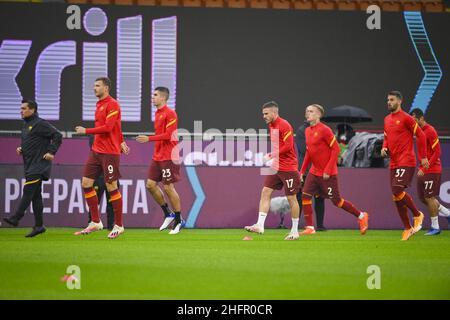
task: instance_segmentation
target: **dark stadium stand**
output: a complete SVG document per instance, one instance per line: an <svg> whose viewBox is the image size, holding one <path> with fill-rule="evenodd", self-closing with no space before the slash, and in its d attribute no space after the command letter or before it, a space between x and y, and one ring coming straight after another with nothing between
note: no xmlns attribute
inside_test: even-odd
<svg viewBox="0 0 450 320"><path fill-rule="evenodd" d="M436 0L332 0L65 0L0 0L0 2L30 2L34 3L45 2L64 2L74 4L82 4L105 5L111 4L120 5L160 6L173 7L197 7L220 8L244 8L267 9L276 9L313 10L340 10L344 11L361 10L366 10L369 5L377 5L384 11L396 12L401 11L449 12L450 12L450 1Z"/></svg>

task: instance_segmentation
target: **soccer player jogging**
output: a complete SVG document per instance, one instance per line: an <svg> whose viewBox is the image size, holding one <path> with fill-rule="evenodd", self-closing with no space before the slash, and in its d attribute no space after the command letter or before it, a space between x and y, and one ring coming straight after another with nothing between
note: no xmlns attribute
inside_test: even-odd
<svg viewBox="0 0 450 320"><path fill-rule="evenodd" d="M261 194L258 220L256 224L249 226L245 226L246 231L264 234L264 225L270 206L270 199L274 190L284 189L291 209L292 225L290 232L285 238L285 240L297 240L299 237L298 227L299 217L299 206L296 195L300 187L300 179L298 171L298 162L294 144L293 129L289 122L279 116L279 108L276 102L272 101L264 104L262 108L262 112L265 122L269 125L271 142L272 152L265 156L265 160L273 160L271 167L276 173L266 177Z"/></svg>
<svg viewBox="0 0 450 320"><path fill-rule="evenodd" d="M182 219L181 214L181 203L180 198L175 188L174 183L180 181L180 163L177 132L178 120L177 113L166 105L169 98L169 89L165 87L157 87L153 93L152 104L157 108L154 125L156 134L151 136L139 135L136 139L139 143L143 143L151 141L155 141L154 151L151 164L149 168L148 177L146 186L154 199L161 207L164 213L165 218L160 228L161 231L167 229L173 222L173 227L169 234L178 234L185 223ZM158 185L162 180L163 188L169 199L173 211L168 207L161 189Z"/></svg>
<svg viewBox="0 0 450 320"><path fill-rule="evenodd" d="M17 155L22 155L24 164L24 170L26 182L23 188L23 195L14 215L4 218L4 221L13 226L18 226L19 222L24 215L31 202L35 221L35 225L30 233L25 237L33 237L46 231L43 223L42 180L49 180L51 169L52 161L62 142L62 135L58 130L45 120L39 117L37 112L38 106L36 102L29 100L23 100L20 111L21 116L24 121L21 134L21 145L16 149Z"/></svg>
<svg viewBox="0 0 450 320"><path fill-rule="evenodd" d="M419 126L423 131L426 137L427 151L427 157L429 160L429 168L427 169L420 165L417 175L417 189L420 199L427 207L430 213L431 219L431 229L424 235L436 235L440 234L440 229L438 219L438 215L447 218L450 224L450 211L439 203L439 202L436 198L440 191L442 167L440 158L441 152L440 144L436 130L429 124L425 120L423 112L421 109L415 108L410 113Z"/></svg>
<svg viewBox="0 0 450 320"><path fill-rule="evenodd" d="M124 232L122 220L122 197L118 187L117 180L121 177L119 169L120 159L120 153L129 154L129 149L124 141L121 126L121 110L118 102L109 95L111 84L111 80L105 76L95 79L94 92L98 100L96 105L95 120L95 128L85 128L78 125L75 129L78 134L94 134L95 136L89 157L85 165L82 183L85 198L90 209L92 221L89 223L87 228L75 233L75 235L84 235L104 229L100 218L98 198L95 189L93 188L94 182L100 174L103 174L106 187L110 196L110 201L114 210L115 224L111 232L109 233L108 238L112 239L116 238Z"/></svg>
<svg viewBox="0 0 450 320"><path fill-rule="evenodd" d="M415 233L421 229L424 216L417 208L411 197L405 190L411 183L415 172L416 162L416 158L413 146L413 137L416 136L416 142L419 156L421 160L422 168L429 169L429 163L426 154L426 137L422 130L413 118L407 113L402 110L401 105L403 99L402 94L398 91L390 91L387 96L387 106L390 114L385 117L384 122L384 140L381 155L385 158L389 152L390 158L390 173L391 187L395 204L399 215L404 225L404 229L401 240L406 241ZM414 224L412 227L408 214L408 209L410 209L414 217Z"/></svg>
<svg viewBox="0 0 450 320"><path fill-rule="evenodd" d="M350 202L344 199L340 195L338 185L338 177L337 162L340 149L331 129L319 121L324 114L324 108L320 105L314 104L307 107L305 112L306 118L310 125L305 132L307 149L305 158L300 171L300 176L302 181L308 166L312 163L309 173L304 184L302 195L302 205L304 209L305 222L306 228L300 235L308 235L315 234L312 213L312 197L318 195L331 200L334 205L344 210L358 218L360 231L363 236L368 228L368 224L369 216L367 212L363 212L359 210Z"/></svg>

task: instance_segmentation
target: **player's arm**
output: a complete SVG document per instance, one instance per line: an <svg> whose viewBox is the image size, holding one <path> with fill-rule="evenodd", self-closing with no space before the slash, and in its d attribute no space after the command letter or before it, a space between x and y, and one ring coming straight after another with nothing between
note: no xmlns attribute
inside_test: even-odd
<svg viewBox="0 0 450 320"><path fill-rule="evenodd" d="M386 130L386 128L384 125L384 136L383 143L381 151L381 156L383 157L387 157L388 147L388 142Z"/></svg>
<svg viewBox="0 0 450 320"><path fill-rule="evenodd" d="M429 160L429 166L431 167L434 165L441 155L441 149L440 144L437 133L433 131L433 135L431 141L432 141L431 146L431 148L433 152L431 157Z"/></svg>
<svg viewBox="0 0 450 320"><path fill-rule="evenodd" d="M279 150L279 155L281 155L288 152L294 148L294 142L293 131L290 127L288 128L287 128L281 132L280 131L281 137L281 146Z"/></svg>
<svg viewBox="0 0 450 320"><path fill-rule="evenodd" d="M306 148L306 152L300 171L300 175L302 179L309 166L311 162L311 159L308 150L307 146Z"/></svg>
<svg viewBox="0 0 450 320"><path fill-rule="evenodd" d="M79 127L79 126L75 128L77 133L86 134L98 134L109 133L113 130L114 126L119 118L120 114L120 110L119 110L118 106L114 105L109 109L107 110L107 114L105 124L101 126L93 128L87 128Z"/></svg>
<svg viewBox="0 0 450 320"><path fill-rule="evenodd" d="M329 160L324 170L324 178L326 176L325 175L330 176L332 171L333 171L334 166L337 165L338 158L340 150L340 149L336 140L336 137L332 134L331 130L330 130L328 135L325 137L325 141L327 141L328 146L331 150L331 152Z"/></svg>
<svg viewBox="0 0 450 320"><path fill-rule="evenodd" d="M172 137L177 129L177 121L178 123L177 117L169 117L169 119L166 124L165 127L165 132L161 134L149 136L149 141L157 141L168 140L172 140Z"/></svg>
<svg viewBox="0 0 450 320"><path fill-rule="evenodd" d="M165 132L161 134L148 136L143 135L139 135L136 139L136 141L140 143L144 143L150 141L160 141L175 140L175 132L177 129L177 118L176 116L174 117L169 117L170 120L166 123L165 128Z"/></svg>
<svg viewBox="0 0 450 320"><path fill-rule="evenodd" d="M427 149L426 141L426 137L423 131L416 122L411 116L407 116L406 124L408 128L416 137L416 143L420 160L422 165L425 169L429 169L429 164L426 153L426 147Z"/></svg>
<svg viewBox="0 0 450 320"><path fill-rule="evenodd" d="M43 157L44 159L49 160L53 160L55 155L62 143L62 134L52 125L48 122L46 121L42 121L39 123L39 127L37 131L37 134L44 137L50 138L50 143L47 149L46 153Z"/></svg>

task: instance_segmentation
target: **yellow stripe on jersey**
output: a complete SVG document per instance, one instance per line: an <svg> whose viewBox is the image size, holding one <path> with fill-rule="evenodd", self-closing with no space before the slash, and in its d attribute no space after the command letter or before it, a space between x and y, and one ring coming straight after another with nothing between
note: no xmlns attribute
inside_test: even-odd
<svg viewBox="0 0 450 320"><path fill-rule="evenodd" d="M336 139L334 136L329 146L332 147L332 146L336 140Z"/></svg>
<svg viewBox="0 0 450 320"><path fill-rule="evenodd" d="M435 139L437 140L433 143L431 148L434 149L439 142L439 139Z"/></svg>
<svg viewBox="0 0 450 320"><path fill-rule="evenodd" d="M387 136L387 134L384 130L384 136Z"/></svg>
<svg viewBox="0 0 450 320"><path fill-rule="evenodd" d="M29 181L25 182L25 185L27 185L36 183L40 181L40 179L35 179L37 180Z"/></svg>
<svg viewBox="0 0 450 320"><path fill-rule="evenodd" d="M85 194L85 198L87 199L93 197L97 195L95 191L96 190L92 190L91 192Z"/></svg>
<svg viewBox="0 0 450 320"><path fill-rule="evenodd" d="M115 111L107 115L106 119L110 118L112 116L117 114L118 112L119 111Z"/></svg>
<svg viewBox="0 0 450 320"><path fill-rule="evenodd" d="M407 192L403 192L398 196L393 195L394 202L395 201L397 202L400 201L405 197L406 193Z"/></svg>
<svg viewBox="0 0 450 320"><path fill-rule="evenodd" d="M292 131L290 131L287 133L286 134L283 139L283 141L287 141L286 140L291 134L292 136Z"/></svg>
<svg viewBox="0 0 450 320"><path fill-rule="evenodd" d="M121 194L120 193L110 198L109 202L112 202L117 200L121 198Z"/></svg>
<svg viewBox="0 0 450 320"><path fill-rule="evenodd" d="M342 208L343 205L345 201L343 198L341 198L338 204L338 207L341 208Z"/></svg>
<svg viewBox="0 0 450 320"><path fill-rule="evenodd" d="M170 121L166 126L166 128L167 128L172 125L178 120L176 119L174 119Z"/></svg>
<svg viewBox="0 0 450 320"><path fill-rule="evenodd" d="M417 127L418 129L418 124L416 123L413 130L413 134L415 135L416 133Z"/></svg>

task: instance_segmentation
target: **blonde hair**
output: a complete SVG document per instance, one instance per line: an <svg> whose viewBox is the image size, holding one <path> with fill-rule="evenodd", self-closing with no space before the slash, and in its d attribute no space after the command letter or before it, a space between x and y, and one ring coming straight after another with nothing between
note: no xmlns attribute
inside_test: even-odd
<svg viewBox="0 0 450 320"><path fill-rule="evenodd" d="M320 111L322 117L324 115L325 111L324 112L324 107L318 104L312 104L309 106L312 106L316 108Z"/></svg>

